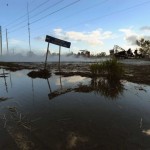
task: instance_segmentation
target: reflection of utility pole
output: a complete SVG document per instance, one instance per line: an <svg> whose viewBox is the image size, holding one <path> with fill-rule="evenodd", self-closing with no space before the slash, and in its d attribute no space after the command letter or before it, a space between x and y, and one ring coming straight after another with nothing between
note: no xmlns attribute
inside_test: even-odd
<svg viewBox="0 0 150 150"><path fill-rule="evenodd" d="M0 44L1 52L1 56L2 54L2 29L0 25L0 40L1 46Z"/></svg>
<svg viewBox="0 0 150 150"><path fill-rule="evenodd" d="M33 106L34 104L34 96L35 98L34 93L34 89L33 78L32 80L32 88L33 100Z"/></svg>
<svg viewBox="0 0 150 150"><path fill-rule="evenodd" d="M8 44L8 40L7 29L6 30L6 38L7 50L7 55L9 53Z"/></svg>
<svg viewBox="0 0 150 150"><path fill-rule="evenodd" d="M10 77L11 89L12 87L12 83L11 72L9 72Z"/></svg>
<svg viewBox="0 0 150 150"><path fill-rule="evenodd" d="M4 81L5 81L6 92L8 93L8 89L6 79L5 73L3 68Z"/></svg>
<svg viewBox="0 0 150 150"><path fill-rule="evenodd" d="M49 86L50 93L52 93L51 87L49 81L47 77L48 88Z"/></svg>
<svg viewBox="0 0 150 150"><path fill-rule="evenodd" d="M27 11L28 23L28 28L29 40L29 47L31 53L31 49L30 36L30 26L29 19L29 15L28 2L27 4Z"/></svg>

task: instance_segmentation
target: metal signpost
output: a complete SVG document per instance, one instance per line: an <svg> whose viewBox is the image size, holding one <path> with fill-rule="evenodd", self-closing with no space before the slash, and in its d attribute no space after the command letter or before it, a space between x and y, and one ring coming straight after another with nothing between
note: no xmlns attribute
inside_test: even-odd
<svg viewBox="0 0 150 150"><path fill-rule="evenodd" d="M58 39L54 37L46 35L46 37L45 41L48 42L47 50L45 62L45 68L46 70L47 61L47 57L49 50L49 43L51 43L59 46L59 71L60 69L60 60L61 46L68 48L70 48L71 43L60 39Z"/></svg>

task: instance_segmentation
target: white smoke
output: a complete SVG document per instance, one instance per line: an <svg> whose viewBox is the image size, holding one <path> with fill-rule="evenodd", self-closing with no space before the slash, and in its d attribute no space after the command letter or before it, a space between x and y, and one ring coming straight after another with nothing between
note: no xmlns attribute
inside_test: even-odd
<svg viewBox="0 0 150 150"><path fill-rule="evenodd" d="M41 55L37 55L31 52L29 52L25 55L19 53L12 55L14 54L5 54L1 56L0 57L0 61L7 62L45 62L46 56L45 54ZM62 54L60 57L60 61L63 62L89 62L102 61L107 59L105 58L90 58L81 56L73 55L75 54L70 55ZM51 55L49 54L47 58L47 62L58 62L59 60L59 55Z"/></svg>

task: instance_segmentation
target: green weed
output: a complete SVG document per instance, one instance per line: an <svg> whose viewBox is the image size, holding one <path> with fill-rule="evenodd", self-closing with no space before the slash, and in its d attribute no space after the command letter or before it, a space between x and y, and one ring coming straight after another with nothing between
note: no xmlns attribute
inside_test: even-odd
<svg viewBox="0 0 150 150"><path fill-rule="evenodd" d="M90 65L90 70L94 77L95 76L106 75L108 79L112 79L116 78L117 79L121 78L124 73L124 70L122 64L117 61L116 59L111 59L113 60L108 60L103 62L97 63Z"/></svg>

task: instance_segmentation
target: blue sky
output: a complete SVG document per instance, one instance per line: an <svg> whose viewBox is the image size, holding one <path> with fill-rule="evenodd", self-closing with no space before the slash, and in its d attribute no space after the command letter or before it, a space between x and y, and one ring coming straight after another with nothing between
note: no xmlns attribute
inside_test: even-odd
<svg viewBox="0 0 150 150"><path fill-rule="evenodd" d="M124 1L120 0L42 0L0 0L0 26L2 26L3 46L3 52L6 53L6 43L5 41L6 37L5 33L7 28L8 32L9 48L9 52L12 53L14 48L15 53L25 53L29 51L28 37L27 14L27 1L29 8L29 18L31 34L31 47L33 52L37 54L41 54L45 53L47 46L45 39L46 35L50 35L71 42L71 49L62 48L62 53L67 53L71 51L77 53L81 49L87 49L93 54L105 52L109 55L109 50L113 48L114 45L118 45L125 49L132 48L133 50L137 47L135 44L135 40L143 37L150 40L150 24L149 20L150 8L150 0L128 0ZM50 44L50 52L58 52L58 46Z"/></svg>

